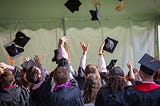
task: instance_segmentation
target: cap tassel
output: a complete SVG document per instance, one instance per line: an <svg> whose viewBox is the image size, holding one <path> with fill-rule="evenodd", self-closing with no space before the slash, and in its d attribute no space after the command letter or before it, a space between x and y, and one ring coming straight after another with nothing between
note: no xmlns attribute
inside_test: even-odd
<svg viewBox="0 0 160 106"><path fill-rule="evenodd" d="M120 4L115 7L115 8L117 11L121 11L121 10L124 6L124 2L122 1L121 0Z"/></svg>
<svg viewBox="0 0 160 106"><path fill-rule="evenodd" d="M101 6L100 2L96 1L97 0L92 0L93 4L94 5L98 7L99 6L100 7Z"/></svg>
<svg viewBox="0 0 160 106"><path fill-rule="evenodd" d="M14 65L15 63L14 59L12 58L8 55L7 56L7 57L11 65Z"/></svg>

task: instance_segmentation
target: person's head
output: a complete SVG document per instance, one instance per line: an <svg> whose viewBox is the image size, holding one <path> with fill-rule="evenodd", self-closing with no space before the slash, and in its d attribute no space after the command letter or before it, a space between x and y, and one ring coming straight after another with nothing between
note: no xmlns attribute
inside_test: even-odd
<svg viewBox="0 0 160 106"><path fill-rule="evenodd" d="M111 90L109 91L115 90L119 90L123 89L126 85L126 82L124 72L122 68L118 67L113 67L109 72L108 77L107 75L107 80L106 85L107 89Z"/></svg>
<svg viewBox="0 0 160 106"><path fill-rule="evenodd" d="M34 66L32 67L31 67L27 70L26 74L26 78L29 82L34 83L38 83L39 82L42 75L42 72L38 67Z"/></svg>
<svg viewBox="0 0 160 106"><path fill-rule="evenodd" d="M86 83L85 84L83 98L84 96L84 103L95 103L96 97L97 94L101 86L101 81L98 77L97 74L93 73L92 73L88 74L88 75L86 79Z"/></svg>
<svg viewBox="0 0 160 106"><path fill-rule="evenodd" d="M141 77L143 81L153 81L153 78L155 74L158 70L159 68L160 70L160 61L151 56L147 54L143 54L145 55L140 59L139 63L141 64L139 74Z"/></svg>
<svg viewBox="0 0 160 106"><path fill-rule="evenodd" d="M88 64L85 69L84 74L85 72L85 78L87 78L87 77L90 73L94 73L98 75L97 76L100 80L100 76L98 68L94 65L92 64Z"/></svg>
<svg viewBox="0 0 160 106"><path fill-rule="evenodd" d="M52 72L51 73L53 74L51 74L53 77L56 84L62 84L67 82L68 80L69 75L68 71L66 67L60 67L62 66L58 67Z"/></svg>
<svg viewBox="0 0 160 106"><path fill-rule="evenodd" d="M4 73L2 73L0 77L1 77L2 85L2 86L6 86L13 85L13 84L15 81L14 75L12 74L11 70L7 69L4 69Z"/></svg>
<svg viewBox="0 0 160 106"><path fill-rule="evenodd" d="M140 67L139 74L143 81L148 80L148 81L152 81L153 79L154 74L155 76L155 72L145 66L141 65Z"/></svg>

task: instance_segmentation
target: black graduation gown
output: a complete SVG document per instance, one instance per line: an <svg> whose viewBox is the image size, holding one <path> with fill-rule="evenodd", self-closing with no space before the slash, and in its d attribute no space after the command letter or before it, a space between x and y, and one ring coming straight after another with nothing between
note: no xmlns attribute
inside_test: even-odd
<svg viewBox="0 0 160 106"><path fill-rule="evenodd" d="M160 106L160 85L159 85L152 83L142 83L132 86L126 87L125 93L126 101L127 102L129 106Z"/></svg>
<svg viewBox="0 0 160 106"><path fill-rule="evenodd" d="M79 88L82 90L84 89L85 83L84 73L84 69L80 67L79 66L78 72L78 76L75 76L75 78L78 83Z"/></svg>
<svg viewBox="0 0 160 106"><path fill-rule="evenodd" d="M41 86L41 87L33 91L32 91L31 95L33 98L33 93L35 93L34 96L34 98L38 99L33 103L37 105L34 106L84 106L83 100L82 99L82 95L80 90L78 86L76 86L76 84L72 86L65 88L58 89L57 91L53 91L52 86L51 80L50 78L46 80ZM35 103L35 102L39 102L40 103Z"/></svg>
<svg viewBox="0 0 160 106"><path fill-rule="evenodd" d="M126 106L125 100L124 99L124 90L110 91L105 87L102 87L99 91L96 98L95 106Z"/></svg>
<svg viewBox="0 0 160 106"><path fill-rule="evenodd" d="M26 91L27 90L21 87L13 87L11 88L6 88L4 89L0 88L0 106L31 106L31 101L29 93Z"/></svg>

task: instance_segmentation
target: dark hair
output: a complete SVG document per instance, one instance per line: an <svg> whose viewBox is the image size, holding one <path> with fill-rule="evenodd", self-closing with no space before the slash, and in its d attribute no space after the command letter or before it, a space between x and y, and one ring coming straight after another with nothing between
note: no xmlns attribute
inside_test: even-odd
<svg viewBox="0 0 160 106"><path fill-rule="evenodd" d="M142 65L140 66L140 70L144 72L146 74L150 76L154 74L154 72L148 68Z"/></svg>
<svg viewBox="0 0 160 106"><path fill-rule="evenodd" d="M68 80L68 75L69 77L68 72L68 71L66 67L59 66L61 67L57 67L53 72L50 73L52 73L51 76L52 74L54 79L56 83L57 84L62 84L67 82Z"/></svg>
<svg viewBox="0 0 160 106"><path fill-rule="evenodd" d="M13 74L12 73L9 69L4 69L4 73L2 74L1 75L1 79L3 87L4 86L8 86L14 83L15 79Z"/></svg>
<svg viewBox="0 0 160 106"><path fill-rule="evenodd" d="M127 84L124 76L117 75L113 75L109 74L107 77L107 80L106 85L107 89L109 89L111 91L118 90L122 90ZM123 71L120 67L116 67L114 68L118 68ZM111 71L112 71L112 70L111 69Z"/></svg>
<svg viewBox="0 0 160 106"><path fill-rule="evenodd" d="M101 86L101 81L97 76L95 73L89 73L91 74L87 74L89 75L87 76L85 85L84 90L84 96L83 94L84 99L84 103L95 103L96 97L97 94Z"/></svg>
<svg viewBox="0 0 160 106"><path fill-rule="evenodd" d="M30 67L26 73L26 76L27 80L31 82L32 83L38 83L39 82L39 78L38 77L40 73L36 70L35 71L34 67Z"/></svg>

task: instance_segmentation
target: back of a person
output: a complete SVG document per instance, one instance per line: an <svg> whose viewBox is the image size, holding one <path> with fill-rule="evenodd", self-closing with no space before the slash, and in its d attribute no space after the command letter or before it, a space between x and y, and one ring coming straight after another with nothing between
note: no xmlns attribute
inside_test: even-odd
<svg viewBox="0 0 160 106"><path fill-rule="evenodd" d="M109 73L107 77L107 81L105 86L100 89L97 95L96 99L95 106L125 106L126 104L124 98L124 87L126 86L126 82L124 76L124 71L119 67L116 67L112 68L109 72Z"/></svg>
<svg viewBox="0 0 160 106"><path fill-rule="evenodd" d="M126 89L126 93L127 93L125 97L126 97L126 102L128 102L128 105L131 106L160 106L160 88L151 90L149 91L142 91L138 90L131 86L132 87L127 87Z"/></svg>
<svg viewBox="0 0 160 106"><path fill-rule="evenodd" d="M70 87L58 89L58 90L51 93L49 97L49 102L47 103L50 103L46 106L84 106L82 99L82 95L80 89L79 90L78 86L70 86Z"/></svg>
<svg viewBox="0 0 160 106"><path fill-rule="evenodd" d="M12 88L7 89L9 88L4 89L1 89L0 92L0 106L28 106L30 105L29 100L30 102L29 97L29 93L26 93L28 92L24 89L19 87L14 87Z"/></svg>
<svg viewBox="0 0 160 106"><path fill-rule="evenodd" d="M107 90L107 88L106 87L102 87L99 91L97 96L95 106L125 106L126 104L124 101L124 90L111 91Z"/></svg>
<svg viewBox="0 0 160 106"><path fill-rule="evenodd" d="M15 79L15 78L12 72L10 71L12 70L6 69L5 69L3 74L1 74L1 75L2 87L0 89L0 106L29 106L30 104L30 98L29 94L25 88L17 86L14 85Z"/></svg>

